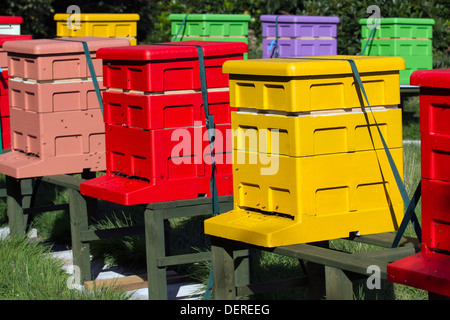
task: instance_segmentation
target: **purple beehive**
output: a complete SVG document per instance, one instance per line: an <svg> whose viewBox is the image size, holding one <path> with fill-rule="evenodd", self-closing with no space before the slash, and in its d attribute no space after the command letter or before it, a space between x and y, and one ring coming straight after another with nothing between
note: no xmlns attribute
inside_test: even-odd
<svg viewBox="0 0 450 320"><path fill-rule="evenodd" d="M337 17L312 16L276 15L261 15L263 43L263 58L274 58L275 40L278 44L278 57L282 58L300 56L325 55L337 55L337 25L341 20Z"/></svg>

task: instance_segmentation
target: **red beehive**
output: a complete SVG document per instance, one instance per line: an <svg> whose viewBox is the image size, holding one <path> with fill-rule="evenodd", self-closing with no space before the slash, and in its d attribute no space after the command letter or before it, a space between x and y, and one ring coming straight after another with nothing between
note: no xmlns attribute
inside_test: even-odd
<svg viewBox="0 0 450 320"><path fill-rule="evenodd" d="M144 45L134 46L124 51L120 48L99 50L98 54L105 62L103 66L104 71L104 83L106 87L120 88L122 89L155 92L178 90L200 89L200 79L197 45L201 45L203 50L206 78L208 88L228 87L228 75L222 72L222 64L228 60L242 60L242 51L248 51L248 47L245 43L233 42L228 43L212 41L187 41L172 43L164 43L157 45Z"/></svg>
<svg viewBox="0 0 450 320"><path fill-rule="evenodd" d="M422 70L414 72L411 76L411 84L420 86L421 149L422 173L421 187L422 191L422 227L421 252L388 265L388 280L422 289L450 297L450 168L450 69L436 70Z"/></svg>
<svg viewBox="0 0 450 320"><path fill-rule="evenodd" d="M103 94L104 114L104 119L105 123L121 125L144 129L162 129L180 127L185 127L205 124L205 114L202 95L202 92L192 93L182 93L178 92L170 94L142 95L143 94L124 94L120 92L107 91ZM231 124L230 114L229 95L228 87L226 90L218 91L210 91L207 93L208 99L209 113L214 115L215 124Z"/></svg>
<svg viewBox="0 0 450 320"><path fill-rule="evenodd" d="M10 113L11 151L0 156L0 173L17 178L25 178L58 174L76 173L88 169L93 171L104 170L106 166L104 140L104 128L103 117L89 70L81 41L86 42L97 67L96 75L102 75L101 60L95 58L96 49L103 47L129 45L129 41L125 39L86 37L73 40L46 39L4 42L4 49L8 52L9 88L11 104ZM98 82L102 87L102 78Z"/></svg>
<svg viewBox="0 0 450 320"><path fill-rule="evenodd" d="M0 35L0 67L2 71L0 75L0 110L1 132L1 136L2 148L6 149L10 148L11 144L10 138L9 107L9 88L8 79L10 78L8 74L8 63L7 52L3 48L3 44L7 41L30 40L33 38L28 35Z"/></svg>
<svg viewBox="0 0 450 320"><path fill-rule="evenodd" d="M117 203L128 205L196 198L200 196L210 196L211 157L205 118L205 113L202 94L200 90L200 76L197 45L201 46L204 53L209 114L214 115L216 139L214 148L216 168L215 175L218 195L232 195L232 179L231 144L227 145L226 141L231 129L228 80L228 75L222 73L222 65L224 61L232 59L243 59L243 54L249 49L245 43L187 41L182 44L141 45L128 48L112 48L99 50L96 55L104 61L104 84L107 88L103 95L107 164L107 175L82 183L80 189L82 194Z"/></svg>

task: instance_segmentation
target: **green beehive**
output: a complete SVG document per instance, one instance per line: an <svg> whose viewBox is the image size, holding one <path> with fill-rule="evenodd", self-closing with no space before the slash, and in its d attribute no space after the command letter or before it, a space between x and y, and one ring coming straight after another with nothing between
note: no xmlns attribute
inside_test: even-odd
<svg viewBox="0 0 450 320"><path fill-rule="evenodd" d="M367 27L368 20L372 27L375 20L363 19L360 20L362 41L361 42L361 51L363 55L376 56L395 56L402 57L405 61L406 65L406 69L400 71L400 84L410 84L410 74L417 70L428 69L432 69L432 28L434 24L434 19L410 18L382 18L377 20L378 27L375 29Z"/></svg>
<svg viewBox="0 0 450 320"><path fill-rule="evenodd" d="M377 38L392 38L415 39L432 39L432 27L435 23L433 19L413 18L382 18L378 20L379 22L380 28L376 29L374 37ZM362 38L369 38L372 29L367 26L367 21L370 19L360 19L359 23L362 27L361 34Z"/></svg>
<svg viewBox="0 0 450 320"><path fill-rule="evenodd" d="M229 41L244 42L248 45L248 24L250 20L250 15L242 14L170 14L169 19L171 22L171 41L201 40L204 41ZM247 58L247 53L245 53L243 58Z"/></svg>
<svg viewBox="0 0 450 320"><path fill-rule="evenodd" d="M179 14L170 14L169 19L171 22L171 32L172 36L179 35L180 37L189 36L216 36L231 37L233 36L248 37L248 23L250 20L250 15L240 14Z"/></svg>

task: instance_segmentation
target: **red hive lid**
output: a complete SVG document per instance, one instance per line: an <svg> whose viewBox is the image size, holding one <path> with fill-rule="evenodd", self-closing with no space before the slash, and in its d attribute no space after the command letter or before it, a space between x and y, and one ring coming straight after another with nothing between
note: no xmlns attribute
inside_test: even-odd
<svg viewBox="0 0 450 320"><path fill-rule="evenodd" d="M242 42L201 41L184 41L182 42L174 42L162 43L154 45L140 45L129 47L103 48L97 51L97 57L106 60L135 60L139 61L152 60L164 60L175 59L194 58L198 57L198 52L196 46L202 46L204 57L213 56L241 54L248 52L248 45Z"/></svg>
<svg viewBox="0 0 450 320"><path fill-rule="evenodd" d="M0 24L19 24L23 23L23 18L19 16L0 16Z"/></svg>
<svg viewBox="0 0 450 320"><path fill-rule="evenodd" d="M446 88L450 88L450 69L435 69L431 70L418 70L412 73L410 80L410 84L412 85L425 87Z"/></svg>
<svg viewBox="0 0 450 320"><path fill-rule="evenodd" d="M29 35L0 35L0 47L7 41L11 41L26 40L30 40L33 38Z"/></svg>

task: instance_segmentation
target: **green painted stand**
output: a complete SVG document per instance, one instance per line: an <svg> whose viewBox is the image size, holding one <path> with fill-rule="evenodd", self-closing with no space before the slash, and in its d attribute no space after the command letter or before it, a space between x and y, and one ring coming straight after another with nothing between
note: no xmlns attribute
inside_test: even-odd
<svg viewBox="0 0 450 320"><path fill-rule="evenodd" d="M214 279L213 294L215 299L222 300L233 300L240 296L302 286L307 286L309 299L317 299L342 300L353 299L353 279L371 276L367 273L368 267L374 265L379 267L381 279L386 279L386 272L387 264L416 253L420 249L416 240L403 237L401 242L397 248L390 248L396 234L387 233L374 235L355 237L349 240L382 247L382 250L351 254L328 248L328 241L311 244L302 244L272 248L259 247L239 242L216 237L211 237L212 253L212 262ZM237 283L235 273L239 265L236 260L236 252L249 249L266 251L302 260L307 262L307 277L281 280L277 286L272 282L263 284Z"/></svg>

